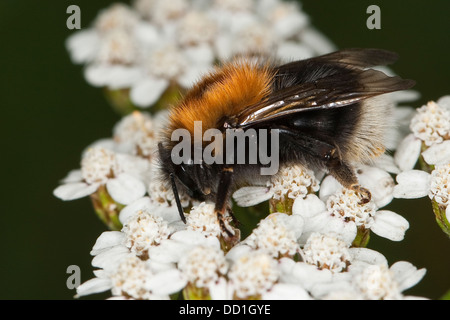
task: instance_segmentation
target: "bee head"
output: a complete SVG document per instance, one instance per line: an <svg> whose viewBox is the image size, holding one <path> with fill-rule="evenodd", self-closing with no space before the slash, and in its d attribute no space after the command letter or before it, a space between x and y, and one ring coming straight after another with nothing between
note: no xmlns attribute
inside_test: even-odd
<svg viewBox="0 0 450 320"><path fill-rule="evenodd" d="M198 185L195 178L197 173L197 169L193 163L188 163L174 164L171 158L171 150L164 147L162 143L158 144L159 157L161 166L166 175L168 176L171 181L173 191L176 199L179 197L179 188L181 187L181 191L186 194L191 198L200 201L205 201L205 196L201 189Z"/></svg>

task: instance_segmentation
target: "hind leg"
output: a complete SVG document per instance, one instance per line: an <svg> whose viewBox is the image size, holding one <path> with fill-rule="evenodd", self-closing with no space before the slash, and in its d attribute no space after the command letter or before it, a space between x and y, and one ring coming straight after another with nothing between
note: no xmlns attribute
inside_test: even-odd
<svg viewBox="0 0 450 320"><path fill-rule="evenodd" d="M371 199L371 194L368 189L364 188L360 185L352 167L347 164L343 162L337 157L336 153L336 149L332 149L325 157L326 166L333 177L343 186L347 188L355 191L361 199L360 204L368 203Z"/></svg>

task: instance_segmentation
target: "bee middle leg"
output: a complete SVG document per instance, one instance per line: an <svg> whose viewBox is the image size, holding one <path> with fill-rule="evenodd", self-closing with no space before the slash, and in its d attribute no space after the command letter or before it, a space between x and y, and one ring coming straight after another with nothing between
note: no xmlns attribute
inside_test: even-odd
<svg viewBox="0 0 450 320"><path fill-rule="evenodd" d="M226 214L230 212L228 210L229 206L228 202L230 196L232 183L233 173L233 168L225 166L222 170L220 177L217 193L215 205L215 212L217 215L220 227L223 233L225 233L228 238L232 238L236 236L234 231L229 229L225 224ZM231 214L231 218L235 219L233 215Z"/></svg>
<svg viewBox="0 0 450 320"><path fill-rule="evenodd" d="M300 151L306 153L322 162L332 176L344 187L355 191L361 199L360 204L368 203L371 199L371 192L360 185L352 167L343 161L339 150L336 146L301 132L299 132L285 128L280 128L279 130L280 136L287 140L290 144L297 146Z"/></svg>

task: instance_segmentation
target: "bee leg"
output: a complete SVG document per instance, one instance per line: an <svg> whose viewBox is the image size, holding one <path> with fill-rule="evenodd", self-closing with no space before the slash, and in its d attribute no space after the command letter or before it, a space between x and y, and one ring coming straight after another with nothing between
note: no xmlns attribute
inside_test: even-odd
<svg viewBox="0 0 450 320"><path fill-rule="evenodd" d="M297 146L299 150L306 153L323 162L331 175L344 187L355 191L361 199L360 204L368 203L371 199L371 195L370 191L360 186L357 178L352 168L340 159L342 159L340 149L331 144L316 138L284 127L278 128L280 134L280 138L283 138L294 146Z"/></svg>
<svg viewBox="0 0 450 320"><path fill-rule="evenodd" d="M218 188L215 206L215 210L220 226L221 230L230 238L235 236L234 232L228 228L225 224L225 214L227 213L228 203L229 195L230 197L232 178L233 172L233 168L229 167L224 167L221 173Z"/></svg>
<svg viewBox="0 0 450 320"><path fill-rule="evenodd" d="M174 195L174 196L178 210L181 219L186 225L186 219L184 213L179 196L175 181L174 175L175 174L171 173L169 175L171 182L172 188Z"/></svg>
<svg viewBox="0 0 450 320"><path fill-rule="evenodd" d="M326 165L331 175L336 178L340 184L349 189L353 190L359 197L361 199L359 203L361 205L368 203L371 199L371 194L368 189L364 188L360 185L356 176L352 168L348 165L343 162L337 157L335 155L337 149L333 149L327 154L326 159Z"/></svg>
<svg viewBox="0 0 450 320"><path fill-rule="evenodd" d="M230 206L228 206L228 210L227 208L228 214L229 214L231 218L233 223L234 223L236 227L239 227L240 226L240 222L239 221L234 214Z"/></svg>

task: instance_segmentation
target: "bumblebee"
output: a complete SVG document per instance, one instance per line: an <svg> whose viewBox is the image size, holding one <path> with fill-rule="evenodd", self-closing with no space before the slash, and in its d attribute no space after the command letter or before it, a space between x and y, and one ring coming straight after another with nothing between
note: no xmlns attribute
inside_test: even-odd
<svg viewBox="0 0 450 320"><path fill-rule="evenodd" d="M277 65L266 59L240 58L218 67L195 84L177 104L171 108L166 129L158 146L161 171L166 180L170 182L181 217L185 221L179 194L186 194L197 201L211 201L215 203L215 208L221 227L230 236L232 232L225 227L224 220L230 211L231 193L239 186L261 178L260 169L268 165L260 160L237 163L224 160L230 152L239 153L235 146L214 154L223 161L212 163L194 161L192 154L196 148L203 152L207 146L204 142L196 145L194 139L190 140L191 151L184 154L186 160L181 163L173 161L173 153L179 141L173 139L172 133L179 128L195 136L195 122L201 122L201 135L212 129L216 129L215 141L225 145L226 130L253 130L258 138L262 129L271 133L276 131L278 135L278 157L281 167L297 164L313 169L325 170L339 181L343 187L352 189L360 195L361 203L370 202L370 192L360 186L354 171L354 165L368 163L385 152L384 142L386 130L392 123L392 105L381 95L411 88L416 82L385 74L370 67L393 63L399 57L394 52L378 49L348 49L308 59ZM257 148L267 147L258 142Z"/></svg>

